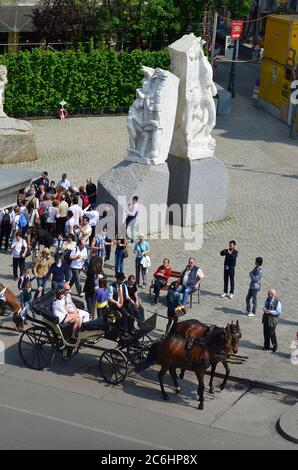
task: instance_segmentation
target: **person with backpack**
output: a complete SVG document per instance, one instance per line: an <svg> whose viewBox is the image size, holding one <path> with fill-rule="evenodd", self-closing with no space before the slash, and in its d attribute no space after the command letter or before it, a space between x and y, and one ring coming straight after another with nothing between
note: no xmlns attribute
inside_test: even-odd
<svg viewBox="0 0 298 470"><path fill-rule="evenodd" d="M5 237L5 250L8 251L9 239L11 231L12 226L10 214L8 210L6 209L2 218L0 226L0 249L2 249L3 238L4 239Z"/></svg>
<svg viewBox="0 0 298 470"><path fill-rule="evenodd" d="M10 252L12 253L13 261L13 276L15 281L18 280L18 268L20 272L20 277L24 271L25 267L25 259L28 249L27 242L22 237L22 232L18 231L15 236L14 240L12 242Z"/></svg>
<svg viewBox="0 0 298 470"><path fill-rule="evenodd" d="M89 205L90 203L87 194L84 189L84 186L80 186L79 189L79 196L81 204L81 207L83 210L87 208Z"/></svg>
<svg viewBox="0 0 298 470"><path fill-rule="evenodd" d="M18 225L19 231L20 229L22 233L22 237L25 238L26 233L28 226L28 219L27 210L21 210L20 208L20 211Z"/></svg>
<svg viewBox="0 0 298 470"><path fill-rule="evenodd" d="M50 251L48 248L44 248L41 253L41 257L37 259L37 260L33 268L33 272L36 278L37 282L38 289L36 291L34 295L34 299L36 299L41 291L42 294L44 291L44 281L52 264L52 259L50 255Z"/></svg>

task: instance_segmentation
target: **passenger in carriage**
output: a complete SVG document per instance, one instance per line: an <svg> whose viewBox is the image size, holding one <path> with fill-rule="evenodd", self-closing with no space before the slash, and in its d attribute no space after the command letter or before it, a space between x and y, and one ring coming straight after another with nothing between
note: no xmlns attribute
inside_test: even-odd
<svg viewBox="0 0 298 470"><path fill-rule="evenodd" d="M81 324L84 323L88 322L90 320L89 313L86 311L77 308L73 302L71 296L70 292L71 290L70 285L66 282L65 284L64 282L65 302L66 308L68 313L72 313L79 314L81 320Z"/></svg>
<svg viewBox="0 0 298 470"><path fill-rule="evenodd" d="M64 289L58 289L54 298L52 306L53 313L59 320L59 324L68 323L72 324L73 326L72 334L71 339L76 341L76 334L80 327L81 323L81 318L79 314L75 312L69 313L67 310L65 299L65 293Z"/></svg>

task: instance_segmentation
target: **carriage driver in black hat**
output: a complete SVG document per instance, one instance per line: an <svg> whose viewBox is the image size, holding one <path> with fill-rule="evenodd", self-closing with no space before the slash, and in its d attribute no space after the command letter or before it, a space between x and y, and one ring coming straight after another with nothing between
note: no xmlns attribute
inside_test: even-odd
<svg viewBox="0 0 298 470"><path fill-rule="evenodd" d="M124 306L128 304L133 301L129 296L128 292L127 287L124 282L125 276L123 272L119 272L115 275L116 279L114 283L109 286L109 302L110 306L117 310L121 313L122 317L122 327L124 331L123 337L128 337L134 335L134 318L130 315L128 309Z"/></svg>

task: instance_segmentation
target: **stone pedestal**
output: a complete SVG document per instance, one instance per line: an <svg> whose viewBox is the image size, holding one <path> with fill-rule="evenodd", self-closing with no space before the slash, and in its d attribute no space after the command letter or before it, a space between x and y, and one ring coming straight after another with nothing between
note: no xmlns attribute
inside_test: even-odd
<svg viewBox="0 0 298 470"><path fill-rule="evenodd" d="M0 117L0 163L14 163L33 160L37 160L37 152L35 140L32 127L28 122L6 117Z"/></svg>
<svg viewBox="0 0 298 470"><path fill-rule="evenodd" d="M217 221L224 219L228 195L228 173L223 163L215 157L195 160L190 160L169 155L168 162L170 177L170 181L168 195L168 206L176 204L181 208L181 215L180 220L171 216L171 211L169 214L169 222L174 225L179 225L184 226L196 223L194 206L197 204L203 204L203 223ZM187 220L187 212L183 205L191 204L191 219Z"/></svg>
<svg viewBox="0 0 298 470"><path fill-rule="evenodd" d="M136 233L153 234L161 231L165 228L167 210L166 206L168 193L169 179L169 173L167 164L152 166L126 161L122 161L99 177L98 184L98 202L101 204L109 203L113 206L120 223L125 219L125 210L134 195L139 197L139 212L137 220ZM161 206L159 212L157 206Z"/></svg>
<svg viewBox="0 0 298 470"><path fill-rule="evenodd" d="M0 210L6 207L11 206L16 203L16 196L18 191L25 188L29 186L30 182L40 177L40 172L30 171L26 170L12 169L0 167Z"/></svg>

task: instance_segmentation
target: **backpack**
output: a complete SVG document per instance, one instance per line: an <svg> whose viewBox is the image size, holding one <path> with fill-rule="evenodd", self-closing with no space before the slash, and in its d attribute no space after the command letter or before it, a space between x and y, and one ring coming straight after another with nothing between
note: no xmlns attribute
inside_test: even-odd
<svg viewBox="0 0 298 470"><path fill-rule="evenodd" d="M82 194L80 195L82 202L82 209L84 209L88 207L89 205L89 200L87 196Z"/></svg>
<svg viewBox="0 0 298 470"><path fill-rule="evenodd" d="M66 249L64 252L63 258L63 262L68 266L71 264L70 255L72 251L71 249Z"/></svg>
<svg viewBox="0 0 298 470"><path fill-rule="evenodd" d="M10 215L7 213L5 213L2 218L1 225L2 226L9 226L11 223L10 219Z"/></svg>
<svg viewBox="0 0 298 470"><path fill-rule="evenodd" d="M24 213L22 211L19 218L19 222L18 224L20 228L24 228L27 227L28 223L28 221Z"/></svg>

